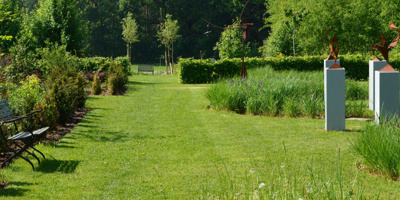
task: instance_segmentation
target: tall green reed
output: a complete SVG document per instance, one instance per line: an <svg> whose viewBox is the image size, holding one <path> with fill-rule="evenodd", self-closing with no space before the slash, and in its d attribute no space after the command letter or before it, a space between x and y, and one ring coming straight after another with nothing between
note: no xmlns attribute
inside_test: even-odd
<svg viewBox="0 0 400 200"><path fill-rule="evenodd" d="M399 179L400 171L400 119L397 117L388 117L387 120L382 120L381 124L377 124L371 123L366 125L361 132L352 142L352 147L355 152L362 157L364 162L360 167L362 168L366 168L374 173L380 174L395 180Z"/></svg>
<svg viewBox="0 0 400 200"><path fill-rule="evenodd" d="M324 114L324 89L323 76L322 72L281 71L277 72L268 67L264 68L249 70L249 77L244 79L239 77L221 81L213 85L208 91L206 95L210 102L211 107L218 109L225 109L242 113L251 113L260 115L277 116L277 115L284 116L295 117L304 116L313 118L323 116ZM368 96L368 91L365 87L352 80L346 80L346 98L352 100L362 99L366 100ZM357 113L352 112L353 116L357 116ZM349 108L353 106L351 103Z"/></svg>

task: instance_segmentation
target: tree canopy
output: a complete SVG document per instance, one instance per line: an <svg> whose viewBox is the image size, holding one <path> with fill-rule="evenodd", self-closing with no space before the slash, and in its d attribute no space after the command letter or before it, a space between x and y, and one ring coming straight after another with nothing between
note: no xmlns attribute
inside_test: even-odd
<svg viewBox="0 0 400 200"><path fill-rule="evenodd" d="M264 19L272 31L270 36L264 43L264 54L271 56L281 53L288 56L294 49L288 45L288 37L294 28L281 26L286 19L284 9L291 9L295 11L303 8L308 11L308 15L303 18L298 24L296 39L296 53L303 55L312 55L327 54L329 50L326 43L322 38L331 25L333 25L333 29L328 37L335 35L338 37L341 53L354 53L369 54L371 44L379 42L379 33L381 33L391 40L395 33L389 30L389 21L393 21L396 24L400 25L400 10L395 1L375 0L353 0L349 1L341 0L336 1L330 0L311 0L303 1L289 0L285 1L275 0L269 0L267 4L267 12L269 17Z"/></svg>
<svg viewBox="0 0 400 200"><path fill-rule="evenodd" d="M167 13L173 16L178 23L180 37L174 43L174 55L170 56L175 59L179 57L214 57L216 43L228 33L212 26L207 27L207 21L222 27L232 24L232 20L239 17L247 0L200 0L196 1L178 0L25 0L2 0L0 4L0 46L4 52L9 52L17 47L21 50L32 51L45 47L50 44L66 45L67 51L82 56L102 56L113 57L126 55L125 48L127 43L121 35L124 30L121 24L127 13L132 13L131 18L136 20L138 42L132 43L132 48L141 50L132 52L132 56L138 62L157 62L164 53L164 49L158 40L159 24L163 22ZM364 55L369 54L371 44L379 42L379 32L391 40L395 33L389 30L389 21L393 21L396 25L400 26L400 7L396 6L398 1L373 0L307 0L303 1L291 0L251 0L243 12L244 17L250 16L250 23L255 23L251 28L251 36L248 40L250 52L249 56L259 56L258 47L262 46L261 50L264 56L274 56L281 53L285 55L312 55L327 54L329 49L322 38L332 24L334 28L329 36L337 35L341 53L360 53ZM211 31L206 36L205 31Z"/></svg>
<svg viewBox="0 0 400 200"><path fill-rule="evenodd" d="M122 35L124 40L127 44L127 57L131 58L131 44L139 41L138 36L138 34L137 29L138 31L138 26L135 19L132 18L132 13L128 12L127 17L123 19L122 25L123 27Z"/></svg>

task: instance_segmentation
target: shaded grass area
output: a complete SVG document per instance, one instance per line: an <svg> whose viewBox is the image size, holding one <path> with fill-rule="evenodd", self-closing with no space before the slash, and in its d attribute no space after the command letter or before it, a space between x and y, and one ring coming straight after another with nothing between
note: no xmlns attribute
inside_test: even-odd
<svg viewBox="0 0 400 200"><path fill-rule="evenodd" d="M209 85L178 85L178 76L131 76L125 96L90 96L86 105L92 109L81 122L57 144L37 145L46 155L48 159L43 161L34 172L24 160L18 159L5 169L1 171L0 178L8 182L7 188L0 191L0 198L21 199L135 199L231 199L235 197L239 199L280 197L285 199L326 198L338 199L342 197L363 198L374 198L378 195L384 199L396 198L398 194L398 183L381 177L373 177L368 173L357 169L358 158L351 153L349 139L353 138L366 122L346 121L347 132L324 132L324 120L316 119L277 118L242 115L231 112L207 110L208 101L204 95ZM340 163L338 154L340 147Z"/></svg>

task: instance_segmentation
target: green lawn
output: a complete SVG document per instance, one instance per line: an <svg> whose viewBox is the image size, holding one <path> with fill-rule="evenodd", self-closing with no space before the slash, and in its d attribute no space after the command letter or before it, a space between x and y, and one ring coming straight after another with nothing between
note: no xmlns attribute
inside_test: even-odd
<svg viewBox="0 0 400 200"><path fill-rule="evenodd" d="M357 163L360 159L350 151L349 142L365 122L346 121L347 132L325 132L323 119L273 118L248 115L240 115L231 112L207 110L208 103L204 95L208 85L182 85L178 83L178 76L159 76L144 75L131 76L126 96L90 96L87 102L87 107L93 108L73 131L67 135L56 145L37 145L47 157L34 172L28 163L19 159L1 171L1 178L9 183L8 187L0 192L1 198L32 199L217 199L241 199L275 197L287 199L311 198L322 199L329 197L340 199L340 194L357 199L363 195L369 199L379 196L383 199L397 199L399 194L398 183L357 169ZM263 182L266 186L260 188Z"/></svg>

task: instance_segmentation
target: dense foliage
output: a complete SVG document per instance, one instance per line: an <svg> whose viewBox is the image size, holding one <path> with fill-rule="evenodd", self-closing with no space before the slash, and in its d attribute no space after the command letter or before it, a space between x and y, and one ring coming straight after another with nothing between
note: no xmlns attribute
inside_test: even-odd
<svg viewBox="0 0 400 200"><path fill-rule="evenodd" d="M274 56L280 53L287 55L293 55L293 45L291 45L293 33L296 29L296 54L301 55L316 55L325 54L329 52L328 44L322 39L331 25L333 25L333 29L328 37L330 38L337 34L341 53L357 53L365 55L369 54L371 44L376 43L380 43L379 33L383 34L389 41L393 40L395 33L389 30L389 21L393 21L399 27L400 14L398 6L394 6L396 2L381 0L376 1L368 0L357 0L345 1L321 0L304 1L290 0L286 1L274 0L269 0L267 3L267 13L269 14L266 20L267 26L271 27L271 35L265 40L264 45L263 52L265 56ZM283 23L294 21L287 14L286 10L298 11L302 9L308 14L295 26L287 26Z"/></svg>
<svg viewBox="0 0 400 200"><path fill-rule="evenodd" d="M182 37L176 41L174 49L174 60L178 57L200 57L200 50L204 57L211 57L214 53L213 49L222 31L216 28L211 28L211 33L207 35L202 34L207 30L207 23L201 19L203 18L222 27L231 24L232 20L239 16L246 1L239 0L229 1L225 0L221 1L183 1L125 0L63 0L59 1L53 0L38 0L34 1L22 0L6 0L0 2L0 45L7 53L11 47L17 44L26 48L30 51L35 51L36 48L45 47L47 42L67 45L67 50L74 54L92 56L114 57L126 55L126 43L121 35L123 31L121 23L128 13L132 13L131 18L136 20L138 26L137 33L139 42L132 45L132 49L140 49L140 51L132 51L133 62L158 62L161 55L164 55L164 50L157 41L157 34L159 26L166 14L172 15L180 27L179 33ZM259 30L263 25L263 16L265 12L264 0L252 0L247 6L245 14L251 13L251 22L256 23L252 28L252 35L250 39L254 45L255 49L259 47L267 35L267 29Z"/></svg>
<svg viewBox="0 0 400 200"><path fill-rule="evenodd" d="M241 23L243 23L239 20L233 23L233 25L228 26L227 29L222 32L219 40L216 44L216 47L213 49L219 51L219 56L221 59L228 58L242 58L243 51L242 49L244 44L244 53L247 57L250 51L249 43L246 41L247 42L241 41L243 40L242 36L243 30L240 28L238 28Z"/></svg>
<svg viewBox="0 0 400 200"><path fill-rule="evenodd" d="M213 60L209 59L198 60L189 58L190 59L180 59L179 62L181 70L180 76L182 83L210 83L221 78L234 76L239 74L241 69L241 59L238 58L234 59L221 59L214 62ZM328 56L299 56L295 57L277 56L279 57L255 58L245 58L245 65L247 69L258 68L268 66L272 67L275 70L286 70L309 71L319 71L323 69L323 60ZM346 77L357 80L368 80L369 59L360 55L344 55L339 57L340 61L340 65L346 69ZM390 62L392 66L400 71L400 54L393 54Z"/></svg>

